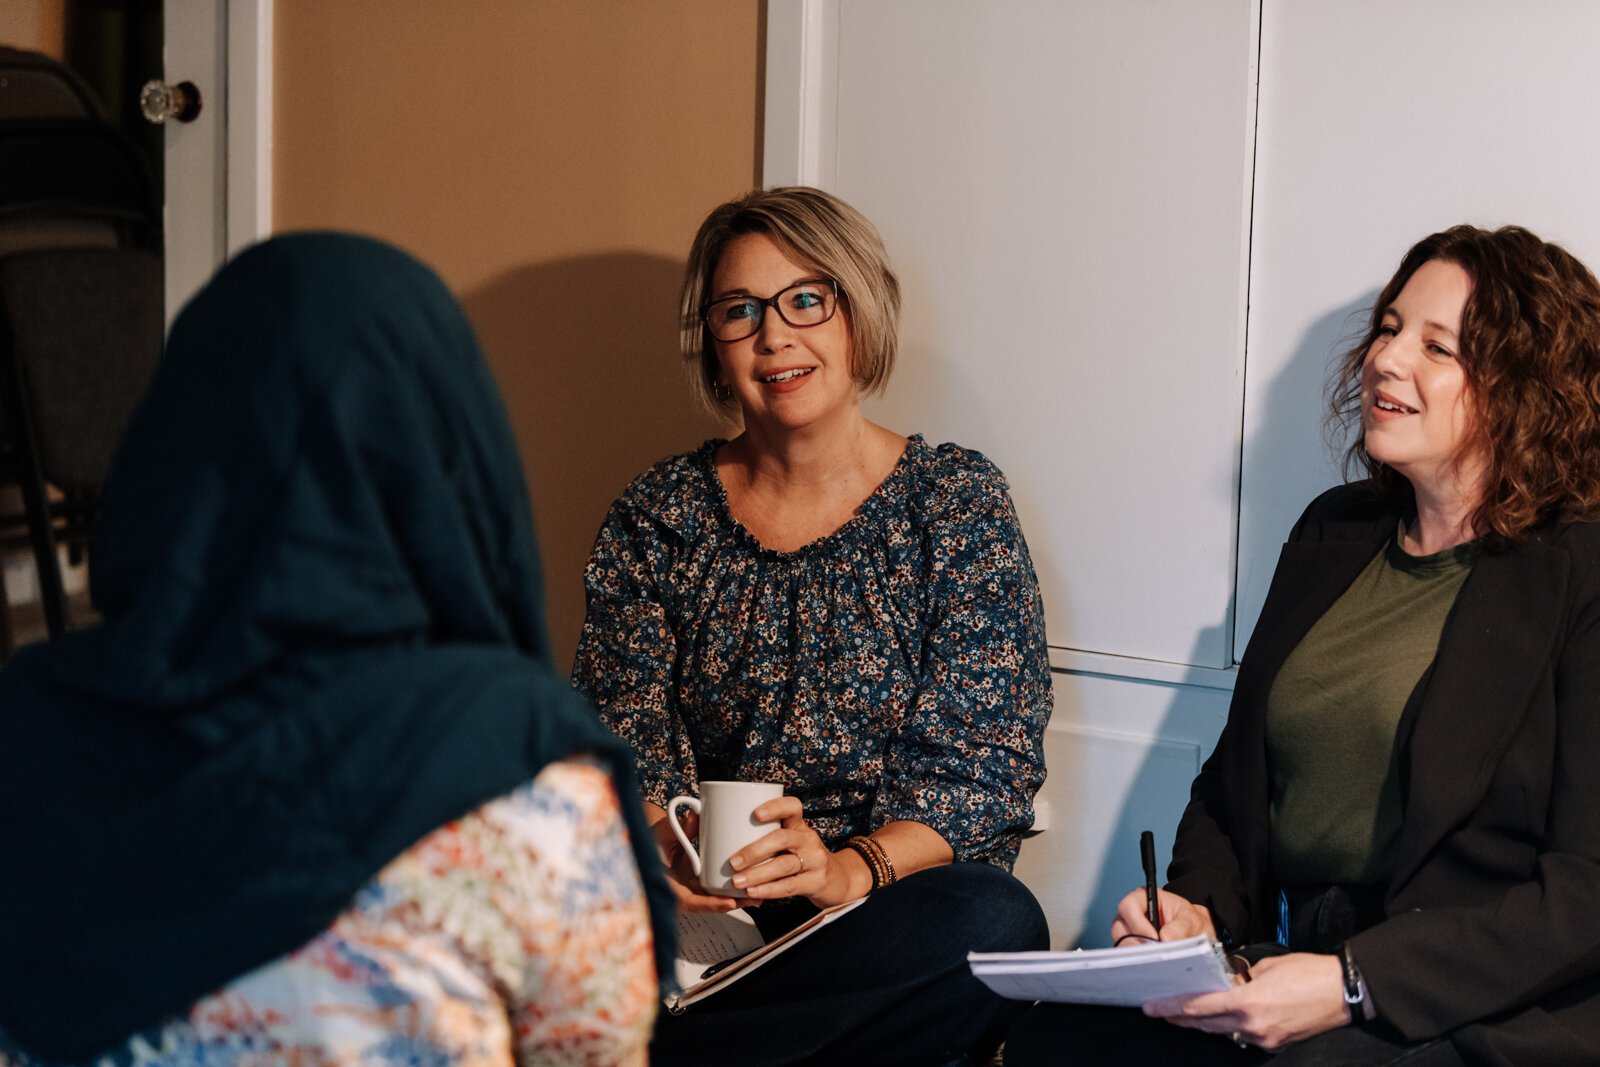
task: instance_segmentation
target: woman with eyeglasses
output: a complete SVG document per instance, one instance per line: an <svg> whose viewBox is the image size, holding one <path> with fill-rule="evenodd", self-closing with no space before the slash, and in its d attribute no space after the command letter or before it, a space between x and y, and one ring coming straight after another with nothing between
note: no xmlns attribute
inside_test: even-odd
<svg viewBox="0 0 1600 1067"><path fill-rule="evenodd" d="M1315 499L1291 533L1241 667L1227 725L1195 784L1177 833L1167 888L1158 892L1162 941L1204 934L1231 942L1254 962L1251 979L1222 992L1152 1003L1138 1010L1039 1006L1013 1029L1005 1061L1013 1067L1075 1062L1453 1067L1464 1064L1600 1064L1600 283L1574 256L1522 229L1458 226L1418 241L1379 295L1362 341L1344 356L1333 381L1332 412L1361 431L1349 454L1369 477ZM1121 901L1113 938L1155 938L1142 887Z"/></svg>
<svg viewBox="0 0 1600 1067"><path fill-rule="evenodd" d="M758 1062L963 1063L990 1053L1017 1007L993 997L969 975L967 951L1045 948L1047 936L1038 903L1009 873L1044 773L1041 740L1052 702L1039 589L1003 476L978 452L901 435L866 419L860 399L885 387L896 353L899 286L875 228L847 203L813 188L754 191L713 210L693 241L682 297L682 345L704 399L742 425L739 434L656 464L625 491L607 516L586 572L588 609L573 678L636 755L650 818L684 912L747 909L769 939L824 907L867 896L867 902L747 979L658 1023L653 1062L684 1062L714 1051ZM670 831L663 805L706 779L782 782L786 794L756 810L772 831L734 857L743 901L703 891Z"/></svg>

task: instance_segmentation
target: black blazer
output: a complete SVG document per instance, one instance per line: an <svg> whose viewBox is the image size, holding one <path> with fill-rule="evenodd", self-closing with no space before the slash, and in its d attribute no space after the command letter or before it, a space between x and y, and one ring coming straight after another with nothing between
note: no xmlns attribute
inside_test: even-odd
<svg viewBox="0 0 1600 1067"><path fill-rule="evenodd" d="M1399 726L1402 824L1383 922L1350 940L1352 955L1364 973L1379 1018L1410 1041L1446 1035L1474 1061L1515 1064L1600 1063L1600 524L1553 524L1510 551L1480 555L1446 622L1436 658L1407 701ZM1285 659L1394 532L1404 504L1380 498L1366 482L1332 489L1310 504L1285 545L1263 610L1243 658L1227 724L1195 783L1175 840L1169 890L1212 907L1217 920L1239 944L1274 939L1278 904L1269 855L1268 788L1264 733L1267 694Z"/></svg>

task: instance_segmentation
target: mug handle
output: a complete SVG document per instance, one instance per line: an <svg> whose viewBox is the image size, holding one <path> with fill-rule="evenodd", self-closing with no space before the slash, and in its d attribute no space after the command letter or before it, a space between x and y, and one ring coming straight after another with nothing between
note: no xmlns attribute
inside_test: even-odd
<svg viewBox="0 0 1600 1067"><path fill-rule="evenodd" d="M701 802L698 798L687 796L679 796L672 799L666 807L670 828L681 844L689 857L694 872L697 878L702 874L702 862L700 856L684 831L677 814L681 807L691 808L698 815L702 812Z"/></svg>

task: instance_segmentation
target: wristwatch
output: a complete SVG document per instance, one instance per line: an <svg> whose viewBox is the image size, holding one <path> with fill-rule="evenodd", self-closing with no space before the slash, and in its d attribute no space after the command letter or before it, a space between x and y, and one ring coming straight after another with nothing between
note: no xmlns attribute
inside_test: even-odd
<svg viewBox="0 0 1600 1067"><path fill-rule="evenodd" d="M1375 1014L1366 984L1346 942L1340 948L1339 953L1343 970L1343 998L1349 1009L1352 1022L1359 1023L1372 1019Z"/></svg>

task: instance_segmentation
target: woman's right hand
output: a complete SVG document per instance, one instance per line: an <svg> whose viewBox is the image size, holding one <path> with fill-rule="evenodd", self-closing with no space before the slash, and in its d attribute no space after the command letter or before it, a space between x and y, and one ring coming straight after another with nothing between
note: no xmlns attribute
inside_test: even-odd
<svg viewBox="0 0 1600 1067"><path fill-rule="evenodd" d="M1213 919L1207 907L1195 904L1176 894L1161 890L1156 891L1162 924L1158 935L1147 916L1147 896L1145 888L1139 887L1125 895L1119 903L1116 917L1110 929L1114 945L1125 946L1138 943L1138 939L1175 941L1205 933L1215 940L1217 936Z"/></svg>
<svg viewBox="0 0 1600 1067"><path fill-rule="evenodd" d="M727 912L741 906L757 906L760 901L706 894L701 891L699 881L686 851L672 830L667 812L659 806L647 801L643 804L663 862L667 869L668 879L679 909L685 912ZM694 840L698 834L698 814L688 809L681 818L685 834Z"/></svg>

